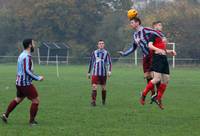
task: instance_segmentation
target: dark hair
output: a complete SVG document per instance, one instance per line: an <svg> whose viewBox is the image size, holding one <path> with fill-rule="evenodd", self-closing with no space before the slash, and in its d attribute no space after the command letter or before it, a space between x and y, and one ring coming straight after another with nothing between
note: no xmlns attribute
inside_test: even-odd
<svg viewBox="0 0 200 136"><path fill-rule="evenodd" d="M156 21L152 23L153 26L157 24L162 23L161 21Z"/></svg>
<svg viewBox="0 0 200 136"><path fill-rule="evenodd" d="M23 45L24 49L27 49L28 48L31 43L32 45L32 39L30 38L26 39L23 40Z"/></svg>
<svg viewBox="0 0 200 136"><path fill-rule="evenodd" d="M141 22L140 18L136 17L133 18L129 20L131 21L134 20L135 22L139 22L139 25L141 25Z"/></svg>
<svg viewBox="0 0 200 136"><path fill-rule="evenodd" d="M98 42L104 42L101 38Z"/></svg>

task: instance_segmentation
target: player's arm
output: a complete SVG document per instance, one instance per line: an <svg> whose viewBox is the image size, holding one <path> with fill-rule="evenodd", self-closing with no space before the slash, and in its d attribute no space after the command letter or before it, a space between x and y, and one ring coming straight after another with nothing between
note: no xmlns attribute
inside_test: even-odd
<svg viewBox="0 0 200 136"><path fill-rule="evenodd" d="M126 56L127 56L132 53L137 49L137 44L134 42L131 47L127 50L123 52L124 51L121 51L117 52L121 54L119 55Z"/></svg>
<svg viewBox="0 0 200 136"><path fill-rule="evenodd" d="M90 57L89 66L88 73L87 77L88 76L89 79L90 77L90 76L92 68L94 61L95 57L94 59L95 55L94 57L94 52L93 52Z"/></svg>
<svg viewBox="0 0 200 136"><path fill-rule="evenodd" d="M166 50L167 54L171 55L172 56L176 56L176 51L172 50Z"/></svg>
<svg viewBox="0 0 200 136"><path fill-rule="evenodd" d="M107 60L108 70L108 77L112 76L111 75L112 67L112 61L109 53L107 53L106 62Z"/></svg>
<svg viewBox="0 0 200 136"><path fill-rule="evenodd" d="M149 48L159 54L161 54L165 55L166 53L166 51L158 48L154 46L155 38L156 40L157 35L152 35L150 39L149 38L149 43L148 44Z"/></svg>
<svg viewBox="0 0 200 136"><path fill-rule="evenodd" d="M44 77L42 76L35 75L31 70L31 64L30 66L31 62L31 58L30 58L27 56L24 60L24 69L27 75L28 74L31 78L32 76L33 80L40 81L44 79Z"/></svg>

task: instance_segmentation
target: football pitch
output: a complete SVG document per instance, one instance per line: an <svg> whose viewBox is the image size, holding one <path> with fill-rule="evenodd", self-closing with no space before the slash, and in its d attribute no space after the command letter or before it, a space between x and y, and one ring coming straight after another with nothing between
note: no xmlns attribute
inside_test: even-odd
<svg viewBox="0 0 200 136"><path fill-rule="evenodd" d="M161 110L154 104L149 104L150 98L148 95L146 103L143 107L139 103L140 92L146 83L143 78L143 73L141 68L128 66L114 66L111 79L107 82L107 104L104 106L101 105L101 91L98 89L97 100L97 107L90 107L90 96L91 92L90 85L90 81L86 77L87 69L86 65L63 66L59 67L60 78L56 77L56 66L41 66L35 65L35 72L45 76L45 81L41 82L34 82L38 90L40 98L40 104L37 119L39 125L32 127L28 126L30 101L26 99L11 113L7 124L0 123L0 136L200 136L200 72L199 68L177 68L173 70L171 68L171 79L165 94L163 102L165 109ZM0 113L4 112L12 98L14 98L16 92L15 85L16 65L0 65Z"/></svg>

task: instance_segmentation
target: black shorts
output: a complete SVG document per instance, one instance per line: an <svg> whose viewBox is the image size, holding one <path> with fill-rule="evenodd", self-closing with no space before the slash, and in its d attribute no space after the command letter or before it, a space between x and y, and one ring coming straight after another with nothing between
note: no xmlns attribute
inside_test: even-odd
<svg viewBox="0 0 200 136"><path fill-rule="evenodd" d="M167 61L167 56L165 55L153 54L153 60L151 69L152 71L164 74L170 74L168 60Z"/></svg>

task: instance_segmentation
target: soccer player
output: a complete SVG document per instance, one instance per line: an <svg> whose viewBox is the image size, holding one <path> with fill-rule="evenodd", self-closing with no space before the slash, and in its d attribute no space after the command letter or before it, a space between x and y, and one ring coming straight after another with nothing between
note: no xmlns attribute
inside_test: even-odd
<svg viewBox="0 0 200 136"><path fill-rule="evenodd" d="M92 106L96 106L97 87L97 85L100 85L102 90L102 104L105 105L106 101L106 81L108 76L108 78L111 76L112 64L110 56L108 52L105 48L105 44L103 40L99 40L98 43L98 49L93 52L90 59L88 74L88 79L93 78L91 79L92 89L91 100L91 104ZM91 76L92 74L92 77Z"/></svg>
<svg viewBox="0 0 200 136"><path fill-rule="evenodd" d="M143 55L143 66L144 78L146 78L147 82L147 83L151 80L153 76L150 68L152 63L152 52L149 48L148 45L149 39L152 34L159 36L157 37L161 37L165 36L161 33L150 28L144 27L141 24L141 20L137 17L135 17L130 20L130 26L135 30L136 30L133 35L133 40L131 48L130 48L124 52L123 51L119 51L119 53L123 56L127 56L135 51L138 46L141 48ZM152 94L153 96L155 92L153 88L152 90Z"/></svg>
<svg viewBox="0 0 200 136"><path fill-rule="evenodd" d="M42 76L35 75L33 72L33 65L31 53L34 51L35 45L33 40L31 39L25 39L23 42L24 51L22 52L18 58L17 67L16 87L17 91L16 96L17 97L13 99L8 106L6 112L2 114L1 118L4 123L7 123L8 118L10 114L16 107L19 104L23 101L25 97L26 97L33 102L32 103L30 107L30 117L29 124L32 125L36 125L38 124L36 120L35 119L38 109L39 101L39 99L37 91L35 87L32 83L32 80L41 81L45 78Z"/></svg>
<svg viewBox="0 0 200 136"><path fill-rule="evenodd" d="M164 109L163 105L162 104L162 97L166 89L169 79L169 66L167 58L167 56L165 55L169 54L173 56L177 54L176 53L174 50L167 50L166 47L166 38L163 38L153 34L150 39L148 44L150 49L154 51L153 56L152 66L151 68L154 73L154 76L152 80L148 83L146 87L142 93L142 97L141 98L144 102L147 93L152 89L155 87L153 86L159 82L161 82L157 91L158 91L158 94L152 97L152 100L157 103L160 109ZM154 27L159 31L161 32L162 30L162 22L159 21L154 23Z"/></svg>

